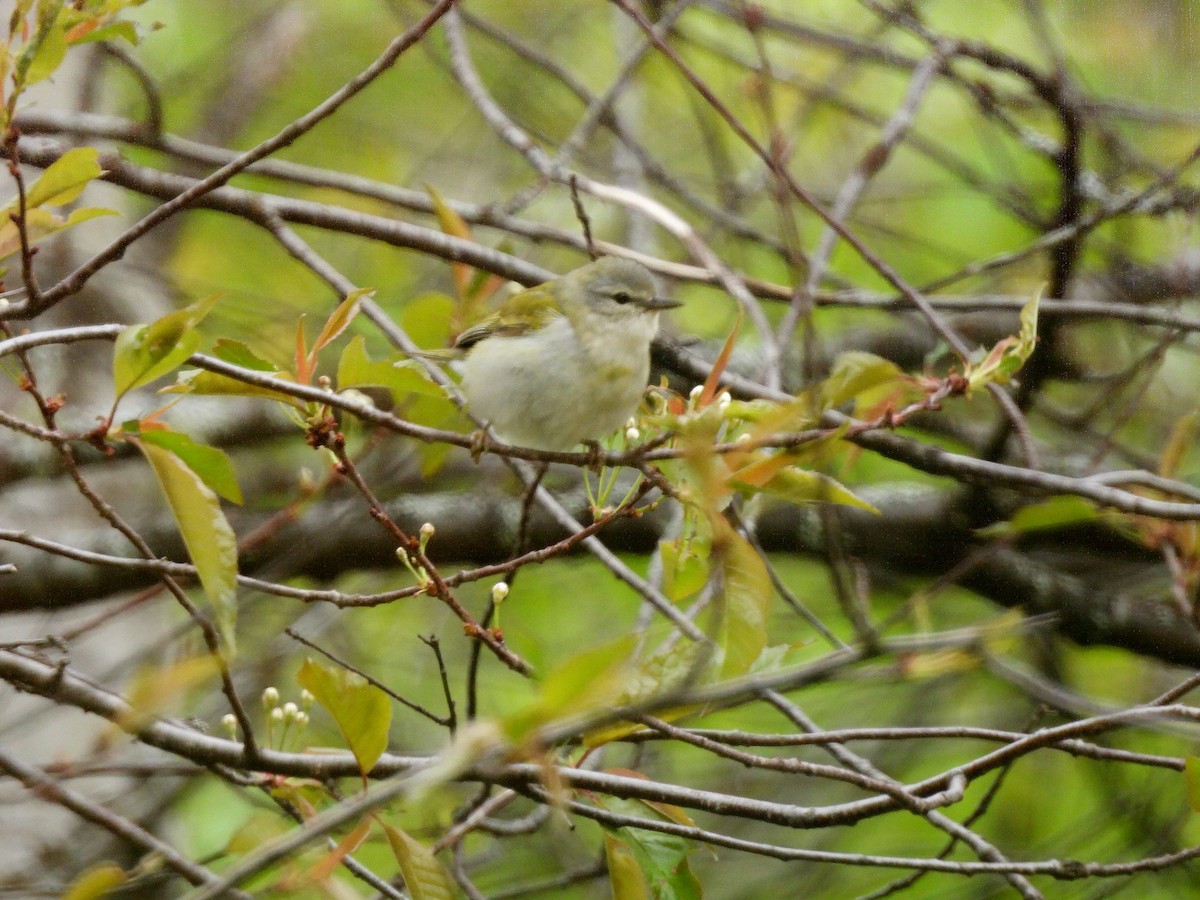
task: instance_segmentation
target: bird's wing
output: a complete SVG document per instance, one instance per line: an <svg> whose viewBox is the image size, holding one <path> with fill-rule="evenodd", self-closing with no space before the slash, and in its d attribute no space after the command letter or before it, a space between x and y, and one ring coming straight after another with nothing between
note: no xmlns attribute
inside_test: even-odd
<svg viewBox="0 0 1200 900"><path fill-rule="evenodd" d="M556 306L553 295L538 288L531 288L514 295L504 302L499 312L461 332L454 341L454 349L467 349L490 337L515 337L543 328L552 320L561 315Z"/></svg>

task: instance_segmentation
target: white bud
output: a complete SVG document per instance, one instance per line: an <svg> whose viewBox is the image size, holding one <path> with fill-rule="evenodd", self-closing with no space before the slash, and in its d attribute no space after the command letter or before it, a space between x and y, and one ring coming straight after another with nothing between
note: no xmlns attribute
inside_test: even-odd
<svg viewBox="0 0 1200 900"><path fill-rule="evenodd" d="M410 559L407 550L402 546L396 548L396 556L401 562L407 566L410 565Z"/></svg>
<svg viewBox="0 0 1200 900"><path fill-rule="evenodd" d="M231 738L236 737L238 726L237 720L235 714L229 713L223 716L221 721L224 728L230 736Z"/></svg>
<svg viewBox="0 0 1200 900"><path fill-rule="evenodd" d="M695 385L689 393L689 400L694 402L699 398L704 389L703 385Z"/></svg>
<svg viewBox="0 0 1200 900"><path fill-rule="evenodd" d="M296 713L295 718L295 723L299 729L307 725L309 718L308 714L301 710Z"/></svg>
<svg viewBox="0 0 1200 900"><path fill-rule="evenodd" d="M425 522L420 528L420 534L423 539L427 541L435 535L435 526L429 522Z"/></svg>
<svg viewBox="0 0 1200 900"><path fill-rule="evenodd" d="M731 394L727 391L722 391L717 398L717 403L720 409L724 410L731 402L732 400Z"/></svg>
<svg viewBox="0 0 1200 900"><path fill-rule="evenodd" d="M265 709L278 706L280 696L278 691L274 686L265 688L262 694L262 703Z"/></svg>
<svg viewBox="0 0 1200 900"><path fill-rule="evenodd" d="M638 428L630 426L625 429L625 438L628 443L636 442L640 437L640 432Z"/></svg>
<svg viewBox="0 0 1200 900"><path fill-rule="evenodd" d="M297 704L289 701L283 705L282 709L284 718L289 721L294 720L299 712Z"/></svg>
<svg viewBox="0 0 1200 900"><path fill-rule="evenodd" d="M301 704L305 710L310 709L315 702L315 696L307 689L303 689L300 694Z"/></svg>
<svg viewBox="0 0 1200 900"><path fill-rule="evenodd" d="M277 706L271 710L270 715L271 720L275 722L283 722L284 718L283 709Z"/></svg>
<svg viewBox="0 0 1200 900"><path fill-rule="evenodd" d="M491 588L491 596L493 604L499 604L509 595L509 585L504 582L498 582Z"/></svg>
<svg viewBox="0 0 1200 900"><path fill-rule="evenodd" d="M749 443L752 439L750 433L744 432L736 436L735 443Z"/></svg>

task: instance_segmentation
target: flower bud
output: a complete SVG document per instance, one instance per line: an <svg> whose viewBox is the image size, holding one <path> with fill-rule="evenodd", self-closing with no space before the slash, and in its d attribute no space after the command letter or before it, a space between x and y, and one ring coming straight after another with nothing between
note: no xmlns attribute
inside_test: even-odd
<svg viewBox="0 0 1200 900"><path fill-rule="evenodd" d="M509 595L509 585L504 582L497 582L491 589L491 599L494 604L499 604Z"/></svg>
<svg viewBox="0 0 1200 900"><path fill-rule="evenodd" d="M222 725L231 738L236 738L238 727L236 716L229 712L222 717Z"/></svg>
<svg viewBox="0 0 1200 900"><path fill-rule="evenodd" d="M270 709L278 705L280 698L278 690L274 686L269 686L262 692L262 704L265 709Z"/></svg>

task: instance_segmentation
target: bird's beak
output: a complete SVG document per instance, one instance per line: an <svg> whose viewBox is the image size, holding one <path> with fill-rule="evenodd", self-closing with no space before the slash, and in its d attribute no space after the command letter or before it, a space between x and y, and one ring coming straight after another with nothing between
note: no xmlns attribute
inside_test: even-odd
<svg viewBox="0 0 1200 900"><path fill-rule="evenodd" d="M652 311L657 311L671 309L681 307L684 303L672 299L661 297L651 297L640 304L644 309Z"/></svg>

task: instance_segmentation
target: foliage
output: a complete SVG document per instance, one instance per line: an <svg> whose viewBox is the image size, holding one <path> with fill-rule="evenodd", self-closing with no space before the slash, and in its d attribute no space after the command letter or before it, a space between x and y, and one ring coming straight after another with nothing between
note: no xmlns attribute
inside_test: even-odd
<svg viewBox="0 0 1200 900"><path fill-rule="evenodd" d="M101 848L32 826L28 840L81 852L0 851L0 885L84 899L121 891L310 897L528 895L676 898L762 896L785 885L806 896L960 895L1091 896L1119 884L1144 897L1186 894L1198 840L1195 678L1174 667L1200 667L1200 514L1194 252L1197 49L1186 4L1004 4L516 2L252 5L191 0L19 0L0 39L0 127L11 185L0 221L1 274L21 289L0 298L0 611L38 613L0 618L0 682L26 697L0 723L31 737L0 746L0 773L39 809L60 805L115 843ZM600 444L560 453L499 445L463 406L452 343L507 295L605 253L640 259L685 307L664 317L643 402L628 424ZM96 790L79 775L121 778L118 790ZM146 298L134 285L147 270L162 278Z"/></svg>

